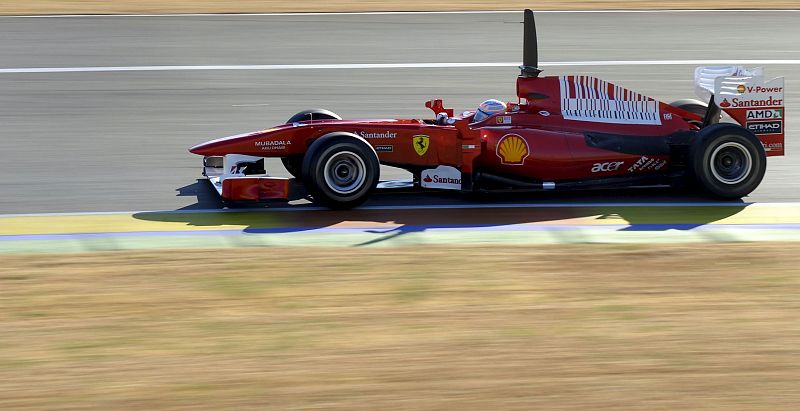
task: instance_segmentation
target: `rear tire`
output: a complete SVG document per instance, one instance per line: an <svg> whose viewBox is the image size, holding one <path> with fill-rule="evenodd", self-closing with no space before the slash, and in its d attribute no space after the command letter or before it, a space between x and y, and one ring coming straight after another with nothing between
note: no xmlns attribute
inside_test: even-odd
<svg viewBox="0 0 800 411"><path fill-rule="evenodd" d="M707 104L695 99L682 99L670 103L670 106L676 107L700 116L703 117L705 116L708 109Z"/></svg>
<svg viewBox="0 0 800 411"><path fill-rule="evenodd" d="M297 122L315 120L341 120L341 117L331 111L323 109L308 109L295 114L285 124L291 124ZM283 157L281 160L288 173L298 180L302 180L302 173L303 155L295 155L297 156Z"/></svg>
<svg viewBox="0 0 800 411"><path fill-rule="evenodd" d="M746 196L756 189L764 177L766 166L766 156L762 145L755 135L740 126L731 124L716 124L703 129L695 138L690 149L691 168L696 179L707 191L716 196L724 198L740 198Z"/></svg>
<svg viewBox="0 0 800 411"><path fill-rule="evenodd" d="M708 110L707 104L702 102L698 100L690 99L684 99L673 102L669 105L689 112L698 115L704 119ZM698 122L693 120L689 123L695 124L699 127L702 127L702 121Z"/></svg>
<svg viewBox="0 0 800 411"><path fill-rule="evenodd" d="M363 138L351 133L340 132L328 134L316 140L309 148L303 160L302 173L305 185L315 202L333 209L348 209L358 206L367 200L379 181L380 168L377 154L372 146L367 143Z"/></svg>

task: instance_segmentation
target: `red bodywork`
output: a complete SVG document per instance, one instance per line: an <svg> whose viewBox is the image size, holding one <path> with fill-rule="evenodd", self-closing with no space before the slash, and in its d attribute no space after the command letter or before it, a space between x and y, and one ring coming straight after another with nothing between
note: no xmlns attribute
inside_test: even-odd
<svg viewBox="0 0 800 411"><path fill-rule="evenodd" d="M288 178L269 177L268 178L258 177L236 177L222 180L222 191L228 199L243 201L279 200L288 198L290 186Z"/></svg>
<svg viewBox="0 0 800 411"><path fill-rule="evenodd" d="M374 147L381 163L417 172L443 165L455 167L463 174L472 174L478 171L527 180L553 183L646 175L668 175L674 162L670 146L696 131L703 119L697 115L592 77L584 76L518 77L517 84L518 103L509 103L508 111L471 124L472 115L451 118L452 124L438 125L432 120L405 119L365 120L321 120L282 125L265 130L218 139L191 147L191 153L207 156L238 154L262 157L285 157L302 155L314 140L332 132L349 132L361 137ZM776 136L758 136L763 142L780 143L781 150L767 151L767 155L783 155L783 134ZM437 114L445 113L452 117L452 111L443 107L440 99L425 104ZM420 136L427 137L427 147L414 149Z"/></svg>

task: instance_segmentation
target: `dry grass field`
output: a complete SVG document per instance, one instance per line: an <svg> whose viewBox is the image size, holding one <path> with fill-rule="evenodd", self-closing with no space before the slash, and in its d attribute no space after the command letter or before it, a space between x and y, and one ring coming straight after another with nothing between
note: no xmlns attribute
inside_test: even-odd
<svg viewBox="0 0 800 411"><path fill-rule="evenodd" d="M800 244L761 244L638 246L586 245L580 246L428 247L380 249L305 249L271 248L203 251L123 252L64 255L0 255L0 409L454 409L481 410L584 409L799 409L800 398Z"/></svg>
<svg viewBox="0 0 800 411"><path fill-rule="evenodd" d="M538 10L597 9L718 9L741 8L799 8L798 0L765 0L758 3L737 3L725 0L666 0L662 1L646 0L541 0L534 2L528 1L508 0L501 3L491 3L475 0L430 1L414 0L399 1L373 0L310 0L302 1L270 0L240 0L230 1L208 0L122 0L113 1L92 0L8 0L0 2L0 14L78 14L131 13L235 13L258 12L329 12L352 11L437 11L460 10L520 10L524 8L534 8Z"/></svg>

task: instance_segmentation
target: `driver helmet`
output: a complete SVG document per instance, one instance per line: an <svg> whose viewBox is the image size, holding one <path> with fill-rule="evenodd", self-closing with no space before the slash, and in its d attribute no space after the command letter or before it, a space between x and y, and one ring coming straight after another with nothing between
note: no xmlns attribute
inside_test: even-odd
<svg viewBox="0 0 800 411"><path fill-rule="evenodd" d="M506 110L506 104L498 100L494 99L490 99L483 102L479 105L473 118L473 122L479 122L487 118L492 115L499 113L504 113Z"/></svg>

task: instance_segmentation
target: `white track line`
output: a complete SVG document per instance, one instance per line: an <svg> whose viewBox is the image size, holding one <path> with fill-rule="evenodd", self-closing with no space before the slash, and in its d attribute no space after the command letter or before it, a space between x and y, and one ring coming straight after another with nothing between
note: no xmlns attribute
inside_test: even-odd
<svg viewBox="0 0 800 411"><path fill-rule="evenodd" d="M386 205L364 206L356 208L354 212L370 210L386 211L397 210L425 210L448 209L498 209L521 208L541 209L554 208L633 208L648 207L661 208L684 207L740 207L759 206L800 208L800 202L709 202L660 202L656 203L642 202L623 203L619 202L569 203L509 203L451 204L411 205ZM77 212L55 213L0 214L0 219L24 217L55 217L78 216L147 214L157 213L164 214L230 213L262 213L324 211L329 209L323 207L302 205L275 208L241 209L216 209L172 210L128 211L104 212Z"/></svg>
<svg viewBox="0 0 800 411"><path fill-rule="evenodd" d="M212 13L138 14L62 14L40 15L2 15L0 18L89 18L144 17L240 17L263 16L354 16L365 15L369 16L376 15L441 15L464 14L521 14L521 10L488 10L486 11L385 11L363 12L321 12L271 13ZM576 14L599 13L641 13L645 14L678 13L749 13L774 12L796 12L800 9L701 9L693 10L685 9L639 10L631 9L627 10L533 10L537 14Z"/></svg>
<svg viewBox="0 0 800 411"><path fill-rule="evenodd" d="M417 68L474 68L497 67L516 67L521 64L517 62L466 62L464 63L356 63L334 64L293 64L271 65L224 65L168 66L117 66L95 67L47 67L25 68L6 68L0 69L0 74L66 73L81 72L132 72L155 71L219 71L242 70L330 70L353 69L394 69ZM800 65L800 59L767 59L737 60L626 60L542 62L540 67L571 66L634 66L657 65Z"/></svg>

